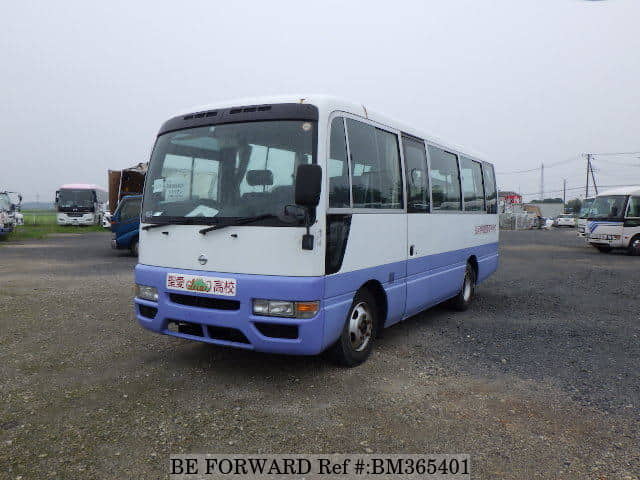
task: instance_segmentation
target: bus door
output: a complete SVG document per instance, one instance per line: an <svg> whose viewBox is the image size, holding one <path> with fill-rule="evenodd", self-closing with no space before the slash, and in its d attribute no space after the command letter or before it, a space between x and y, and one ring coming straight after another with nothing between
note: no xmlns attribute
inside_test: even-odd
<svg viewBox="0 0 640 480"><path fill-rule="evenodd" d="M430 236L428 221L430 217L430 191L425 142L419 139L403 134L402 139L405 167L407 199L407 259L406 315L412 315L422 310L427 306L431 297L428 273L428 244Z"/></svg>

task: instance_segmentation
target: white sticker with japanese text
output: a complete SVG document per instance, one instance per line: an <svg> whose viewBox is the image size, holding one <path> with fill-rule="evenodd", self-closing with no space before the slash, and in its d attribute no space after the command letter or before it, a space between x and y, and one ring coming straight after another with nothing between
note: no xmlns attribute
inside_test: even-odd
<svg viewBox="0 0 640 480"><path fill-rule="evenodd" d="M167 273L166 280L166 288L172 290L188 291L211 295L222 296L237 296L237 283L235 279L231 278L222 278L203 276L197 276L178 273Z"/></svg>

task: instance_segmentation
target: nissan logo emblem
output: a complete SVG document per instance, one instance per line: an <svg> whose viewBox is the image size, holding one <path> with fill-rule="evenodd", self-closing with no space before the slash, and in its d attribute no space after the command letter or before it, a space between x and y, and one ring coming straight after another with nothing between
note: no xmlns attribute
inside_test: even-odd
<svg viewBox="0 0 640 480"><path fill-rule="evenodd" d="M206 256L203 254L202 254L198 257L198 261L201 265L205 265L206 264L208 260Z"/></svg>

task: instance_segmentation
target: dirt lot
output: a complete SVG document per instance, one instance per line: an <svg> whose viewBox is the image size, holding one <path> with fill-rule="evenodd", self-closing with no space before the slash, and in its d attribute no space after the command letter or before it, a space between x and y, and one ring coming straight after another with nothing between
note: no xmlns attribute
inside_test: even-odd
<svg viewBox="0 0 640 480"><path fill-rule="evenodd" d="M214 347L150 333L136 326L131 302L134 259L108 248L109 235L98 233L59 237L0 248L0 478L20 479L59 478L166 478L169 452L418 453L471 453L473 478L640 479L640 319L638 299L640 260L617 254L602 255L575 238L575 231L502 232L501 270L479 288L477 301L469 311L457 314L440 306L385 331L370 362L351 371L334 367L321 359L272 356Z"/></svg>

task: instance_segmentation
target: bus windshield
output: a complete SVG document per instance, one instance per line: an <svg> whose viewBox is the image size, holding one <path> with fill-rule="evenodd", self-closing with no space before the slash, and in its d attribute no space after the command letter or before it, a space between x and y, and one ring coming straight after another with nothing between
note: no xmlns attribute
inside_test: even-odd
<svg viewBox="0 0 640 480"><path fill-rule="evenodd" d="M627 197L624 195L612 195L610 196L604 196L596 198L588 214L589 218L600 219L606 218L613 219L622 219L624 216L624 209Z"/></svg>
<svg viewBox="0 0 640 480"><path fill-rule="evenodd" d="M9 211L11 208L11 204L12 204L8 194L4 193L0 193L0 211Z"/></svg>
<svg viewBox="0 0 640 480"><path fill-rule="evenodd" d="M152 156L145 189L143 208L143 221L149 223L228 223L245 218L273 216L276 225L281 223L285 205L294 204L294 176L298 165L313 163L315 154L315 122L275 120L269 121L226 124L185 129L164 134L158 137Z"/></svg>
<svg viewBox="0 0 640 480"><path fill-rule="evenodd" d="M93 211L94 207L94 191L87 189L63 189L59 191L58 204L58 209L61 211Z"/></svg>
<svg viewBox="0 0 640 480"><path fill-rule="evenodd" d="M586 199L583 201L581 209L579 214L579 218L584 219L588 218L590 209L593 204L595 200L595 199L591 198L590 199Z"/></svg>

